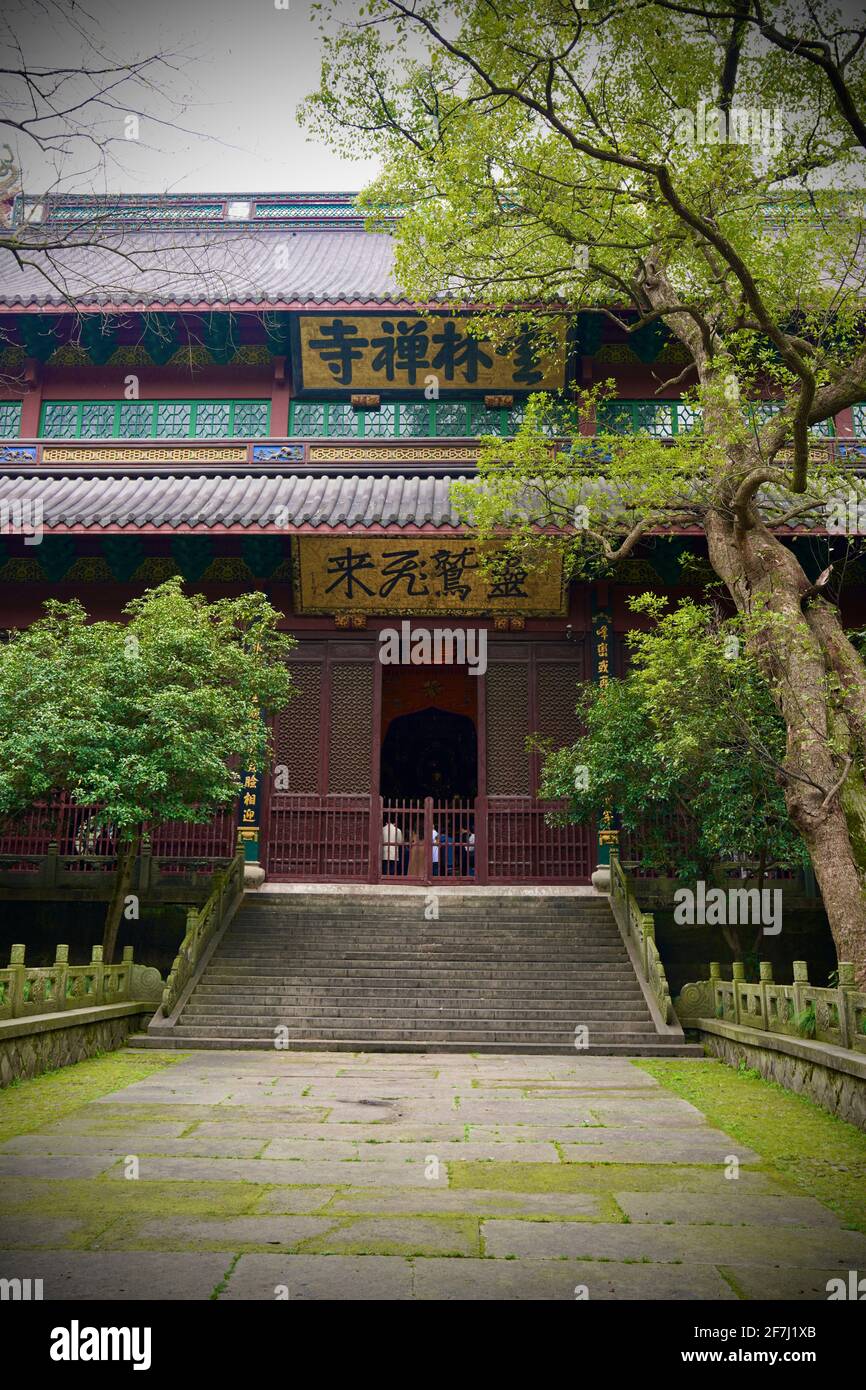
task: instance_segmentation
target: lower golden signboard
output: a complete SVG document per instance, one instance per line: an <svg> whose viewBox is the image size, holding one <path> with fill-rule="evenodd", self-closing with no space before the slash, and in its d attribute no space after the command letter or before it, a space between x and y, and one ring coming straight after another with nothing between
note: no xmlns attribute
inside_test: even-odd
<svg viewBox="0 0 866 1390"><path fill-rule="evenodd" d="M536 565L526 558L506 557L494 573L480 564L480 549L471 537L371 537L350 535L299 538L296 543L296 606L299 613L434 614L520 614L526 616L562 615L565 611L561 556L551 553Z"/></svg>

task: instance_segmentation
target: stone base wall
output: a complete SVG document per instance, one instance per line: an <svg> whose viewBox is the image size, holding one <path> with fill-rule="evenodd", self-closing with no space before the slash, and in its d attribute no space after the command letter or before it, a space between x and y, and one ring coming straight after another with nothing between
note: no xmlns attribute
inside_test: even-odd
<svg viewBox="0 0 866 1390"><path fill-rule="evenodd" d="M86 1059L99 1053L120 1049L131 1033L144 1031L151 1015L149 1011L71 1022L65 1026L39 1027L10 1036L0 1030L0 1087L8 1086L12 1081L25 1079ZM41 1023L41 1020L33 1019L26 1022ZM15 1020L20 1025L24 1020Z"/></svg>
<svg viewBox="0 0 866 1390"><path fill-rule="evenodd" d="M738 1028L735 1036L733 1028L725 1025L724 1033L700 1027L700 1039L710 1053L732 1067L746 1066L757 1070L764 1078L805 1096L836 1116L866 1131L866 1059L855 1057L860 1066L855 1070L842 1070L834 1066L836 1049L824 1049L829 1054L822 1060L820 1053L825 1045L774 1038L775 1046L767 1046L753 1029ZM780 1042L789 1046L778 1047Z"/></svg>

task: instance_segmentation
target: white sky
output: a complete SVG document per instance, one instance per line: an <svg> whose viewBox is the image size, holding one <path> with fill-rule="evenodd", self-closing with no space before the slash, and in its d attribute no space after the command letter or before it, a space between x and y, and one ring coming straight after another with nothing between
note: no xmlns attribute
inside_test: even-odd
<svg viewBox="0 0 866 1390"><path fill-rule="evenodd" d="M89 54L87 62L125 61L158 51L179 54L178 71L161 79L187 107L176 120L185 130L142 121L139 140L123 140L107 169L95 167L92 150L79 149L53 160L38 151L31 140L21 139L14 152L25 173L25 191L38 194L55 184L67 192L294 191L356 190L376 172L370 161L345 162L323 145L310 142L295 120L298 102L317 85L321 52L318 26L311 17L312 0L288 0L288 9L276 9L275 0L82 0L88 31L96 36L99 52ZM88 47L71 26L76 22L67 0L47 0L65 13L55 19L38 0L0 0L0 66L7 67L11 41L19 43L28 64L79 66L75 58ZM0 93L0 105L5 112L15 111L15 88ZM115 134L121 115L106 112L106 129ZM174 115L169 104L158 99L150 104L169 119ZM344 0L348 14L357 14L357 6Z"/></svg>

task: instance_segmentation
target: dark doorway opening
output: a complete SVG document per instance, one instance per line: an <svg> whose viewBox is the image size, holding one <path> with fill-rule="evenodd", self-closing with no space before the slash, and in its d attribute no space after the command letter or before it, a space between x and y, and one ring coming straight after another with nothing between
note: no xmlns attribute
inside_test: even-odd
<svg viewBox="0 0 866 1390"><path fill-rule="evenodd" d="M411 800L431 797L438 801L475 799L477 792L477 735L474 721L468 716L431 706L392 719L382 742L380 795L386 800Z"/></svg>

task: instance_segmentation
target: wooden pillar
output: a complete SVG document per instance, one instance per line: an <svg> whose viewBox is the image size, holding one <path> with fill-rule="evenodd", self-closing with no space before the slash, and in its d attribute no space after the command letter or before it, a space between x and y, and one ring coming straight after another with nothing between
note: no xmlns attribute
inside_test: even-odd
<svg viewBox="0 0 866 1390"><path fill-rule="evenodd" d="M383 670L378 646L374 657L373 686L373 712L370 784L371 788L369 834L369 882L374 883L378 882L381 870L381 848L384 819L382 799L380 793L382 720L382 678Z"/></svg>
<svg viewBox="0 0 866 1390"><path fill-rule="evenodd" d="M609 599L609 587L605 582L596 586L593 598L592 625L591 629L592 659L591 669L593 682L602 687L607 685L613 673L614 648L612 611ZM611 804L603 814L598 828L597 845L597 863L598 867L609 866L611 846L618 846L619 840L615 810Z"/></svg>
<svg viewBox="0 0 866 1390"><path fill-rule="evenodd" d="M487 782L487 672L477 677L477 790L474 825L475 841L474 861L475 861L475 882L484 884L488 882L488 809Z"/></svg>

